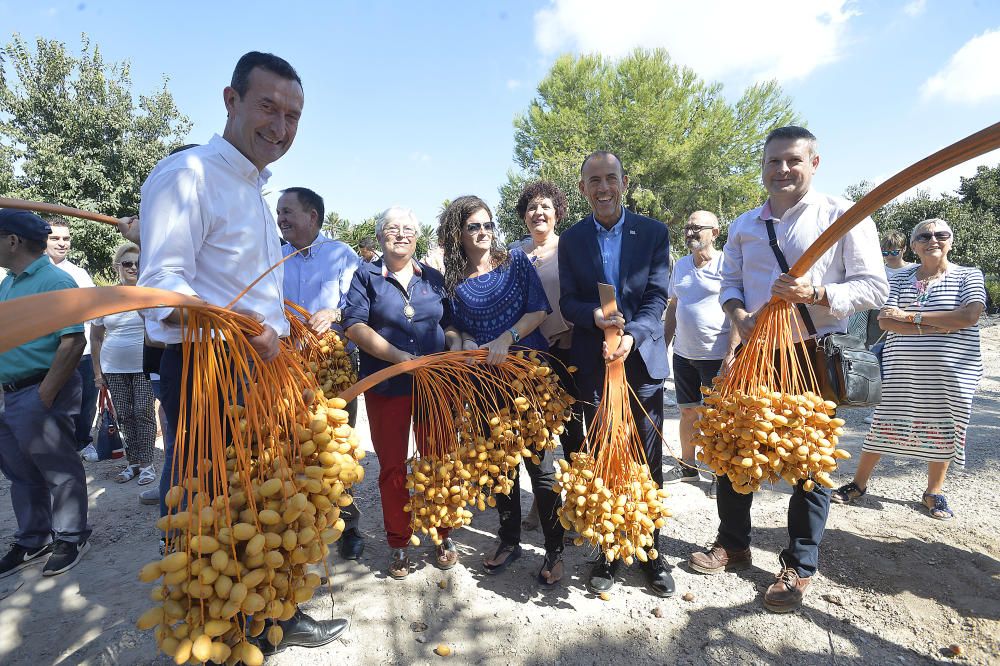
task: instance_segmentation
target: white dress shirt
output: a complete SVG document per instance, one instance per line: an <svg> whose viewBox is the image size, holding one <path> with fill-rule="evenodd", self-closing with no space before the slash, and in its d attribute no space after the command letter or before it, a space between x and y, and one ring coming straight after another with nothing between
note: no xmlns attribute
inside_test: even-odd
<svg viewBox="0 0 1000 666"><path fill-rule="evenodd" d="M888 288L876 226L869 217L855 226L815 263L807 273L813 285L825 287L829 306L807 306L819 336L832 332L846 332L848 316L858 311L881 308L888 296ZM720 304L734 298L743 302L747 311L753 314L769 301L771 287L781 272L769 243L765 221L770 215L770 205L766 203L738 217L730 226L724 250ZM848 200L810 191L779 220L772 217L779 246L790 266L794 265L810 245L853 204ZM809 335L797 312L793 309L803 335Z"/></svg>
<svg viewBox="0 0 1000 666"><path fill-rule="evenodd" d="M74 280L79 288L90 288L96 286L86 270L67 259L65 259L58 264L52 263L58 268L69 274ZM91 322L84 322L85 332L85 348L82 357L91 354L90 331Z"/></svg>
<svg viewBox="0 0 1000 666"><path fill-rule="evenodd" d="M140 227L142 251L138 284L197 296L213 305L226 306L244 289L283 258L276 222L261 192L270 175L267 169L261 172L228 141L215 134L208 144L177 153L159 161L141 188ZM279 266L268 274L234 305L234 309L257 312L281 336L287 335L290 329L283 310L283 267ZM167 343L182 342L181 327L163 321L171 309L162 308L146 312L146 330L152 340Z"/></svg>
<svg viewBox="0 0 1000 666"><path fill-rule="evenodd" d="M345 242L331 239L321 232L309 248L293 256L284 262L284 290L285 298L304 308L312 314L322 309L343 307L355 272L361 264L361 259ZM287 244L282 247L282 255L286 257L296 252L294 246Z"/></svg>

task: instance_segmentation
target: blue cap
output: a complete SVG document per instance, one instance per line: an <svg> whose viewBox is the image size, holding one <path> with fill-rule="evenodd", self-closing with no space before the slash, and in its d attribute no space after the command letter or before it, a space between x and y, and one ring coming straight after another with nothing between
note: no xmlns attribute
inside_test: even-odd
<svg viewBox="0 0 1000 666"><path fill-rule="evenodd" d="M51 233L51 226L37 215L28 211L13 209L0 209L0 229L28 240L45 241Z"/></svg>

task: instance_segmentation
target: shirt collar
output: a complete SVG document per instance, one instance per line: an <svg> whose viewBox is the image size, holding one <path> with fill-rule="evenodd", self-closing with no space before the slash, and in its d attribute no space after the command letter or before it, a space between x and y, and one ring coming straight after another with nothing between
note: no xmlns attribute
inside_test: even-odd
<svg viewBox="0 0 1000 666"><path fill-rule="evenodd" d="M319 232L312 242L304 249L298 252L297 256L301 257L303 260L307 261L312 259L320 253L320 250L326 242L332 240L321 232ZM294 246L292 246L292 252L296 252Z"/></svg>
<svg viewBox="0 0 1000 666"><path fill-rule="evenodd" d="M37 273L41 268L47 264L51 264L51 261L47 255L43 253L42 255L30 264L20 273L14 276L17 280Z"/></svg>
<svg viewBox="0 0 1000 666"><path fill-rule="evenodd" d="M230 142L216 133L211 139L209 143L234 170L249 181L262 186L268 182L272 172L266 168L260 171L234 146Z"/></svg>
<svg viewBox="0 0 1000 666"><path fill-rule="evenodd" d="M791 214L816 201L816 196L812 190L809 190L795 205L789 208L781 218L777 218L772 214L769 198L760 209L757 217L759 221L775 220L780 221Z"/></svg>
<svg viewBox="0 0 1000 666"><path fill-rule="evenodd" d="M413 267L414 271L414 275L418 277L422 277L423 272L418 261L412 258L411 259L411 263ZM383 278L387 278L389 276L389 272L387 268L381 258L377 261L380 263L380 268L381 274ZM377 264L373 261L373 265Z"/></svg>
<svg viewBox="0 0 1000 666"><path fill-rule="evenodd" d="M596 215L592 216L598 233L601 233L609 235L619 235L622 231L625 215L625 210L623 205L621 208L621 214L617 222L609 229L607 229L597 220Z"/></svg>

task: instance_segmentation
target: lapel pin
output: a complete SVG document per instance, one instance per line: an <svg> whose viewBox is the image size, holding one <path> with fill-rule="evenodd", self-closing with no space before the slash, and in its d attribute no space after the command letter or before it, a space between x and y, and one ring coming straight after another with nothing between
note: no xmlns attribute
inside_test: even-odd
<svg viewBox="0 0 1000 666"><path fill-rule="evenodd" d="M630 235L636 235L636 231L634 230L630 230Z"/></svg>

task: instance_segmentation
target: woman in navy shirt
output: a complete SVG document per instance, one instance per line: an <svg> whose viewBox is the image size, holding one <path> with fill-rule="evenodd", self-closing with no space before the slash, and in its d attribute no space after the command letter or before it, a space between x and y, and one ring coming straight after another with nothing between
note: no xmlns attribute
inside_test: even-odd
<svg viewBox="0 0 1000 666"><path fill-rule="evenodd" d="M376 225L376 235L382 249L382 257L371 263L363 263L355 273L343 312L343 324L347 337L360 348L360 376L365 377L391 365L424 355L461 347L461 336L451 327L451 303L446 294L442 273L413 259L420 225L411 210L393 207L381 214ZM382 501L384 525L391 551L388 573L392 578L405 578L410 570L407 548L412 533L410 517L403 509L410 496L406 487L406 462L412 413L412 380L409 374L402 374L380 383L364 394L373 445L380 464L379 487ZM458 562L458 552L447 530L439 530L442 542L436 549L435 565L449 570ZM423 449L425 432L417 425L414 431L418 447Z"/></svg>
<svg viewBox="0 0 1000 666"><path fill-rule="evenodd" d="M443 242L446 290L452 301L454 327L461 332L464 349L484 348L488 351L488 364L502 363L511 347L548 351L548 342L537 328L550 310L541 282L528 257L520 250L506 251L497 239L491 212L485 202L474 196L463 196L454 200L442 214L439 220ZM551 462L540 453L541 465L535 465L528 458L524 461L538 505L541 525L545 536L546 558L537 579L544 585L553 585L561 579L563 572L562 556L564 529L559 522L557 512L561 504L561 496L554 489L554 475ZM520 556L521 517L520 488L515 470L511 495L496 495L500 524L498 549L483 562L487 573L498 574Z"/></svg>

